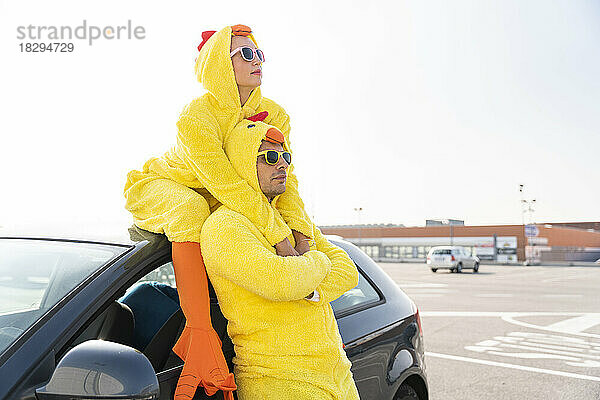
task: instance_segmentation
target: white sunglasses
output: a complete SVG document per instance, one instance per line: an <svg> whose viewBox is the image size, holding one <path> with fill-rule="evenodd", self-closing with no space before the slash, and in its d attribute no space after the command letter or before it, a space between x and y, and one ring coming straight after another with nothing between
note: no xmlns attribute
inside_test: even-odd
<svg viewBox="0 0 600 400"><path fill-rule="evenodd" d="M259 49L254 49L250 47L246 46L242 46L235 49L230 53L230 57L233 57L237 52L241 52L241 55L244 60L249 62L254 60L255 55L261 62L265 62L265 59L263 51Z"/></svg>

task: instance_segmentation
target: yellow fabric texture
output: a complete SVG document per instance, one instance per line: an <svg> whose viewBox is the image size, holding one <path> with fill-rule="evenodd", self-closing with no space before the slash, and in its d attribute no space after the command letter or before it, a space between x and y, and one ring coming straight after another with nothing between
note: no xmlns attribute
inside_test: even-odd
<svg viewBox="0 0 600 400"><path fill-rule="evenodd" d="M265 376L260 378L252 378L248 379L242 378L237 378L238 382L238 386L237 395L239 400L263 400L267 399L288 400L332 400L337 398L328 392L318 387L307 382L277 379ZM350 391L344 399L355 399L359 396Z"/></svg>
<svg viewBox="0 0 600 400"><path fill-rule="evenodd" d="M311 237L312 225L299 196L297 179L290 169L287 191L279 200L277 209L272 208L263 195L255 190L235 172L223 150L223 144L235 126L243 119L263 111L269 112L265 122L277 127L289 142L290 125L288 116L281 106L261 95L260 87L254 89L245 104L241 105L230 55L232 28L226 27L217 32L206 41L199 54L195 67L197 78L208 92L188 104L181 113L177 125L177 144L162 156L150 158L144 165L142 171L134 170L128 173L124 191L126 199L125 207L133 214L135 225L151 232L165 233L172 242L198 241L202 224L212 210L223 204L249 218L273 246L291 234L291 228ZM181 202L174 219L172 205ZM181 185L177 187L164 183L165 178ZM202 202L203 206L196 206L196 202Z"/></svg>
<svg viewBox="0 0 600 400"><path fill-rule="evenodd" d="M239 393L268 393L263 398L282 399L293 398L294 387L303 382L314 386L335 399L359 399L350 369L351 364L346 355L333 311L329 303L358 284L358 272L352 261L344 251L328 242L314 224L311 231L315 240L310 250L301 256L280 257L260 230L247 217L223 205L205 221L201 234L201 244L206 268L219 300L221 310L228 321L228 333L235 346L234 373ZM259 122L243 121L232 133L225 145L225 149L237 173L248 181L252 187L259 190L256 166L258 148L269 126ZM261 383L262 377L270 377L290 383L271 387L268 381ZM304 298L316 289L321 299L315 303ZM239 400L259 398L253 394ZM294 243L293 235L289 235L289 240Z"/></svg>

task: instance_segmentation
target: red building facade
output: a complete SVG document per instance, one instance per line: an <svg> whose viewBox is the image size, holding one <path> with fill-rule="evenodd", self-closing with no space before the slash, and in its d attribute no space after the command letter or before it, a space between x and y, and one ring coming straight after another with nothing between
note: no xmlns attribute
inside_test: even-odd
<svg viewBox="0 0 600 400"><path fill-rule="evenodd" d="M548 261L584 261L594 261L600 257L600 230L578 228L566 222L556 224L537 224L526 229L521 225L497 225L475 226L451 225L416 227L381 225L337 226L326 226L321 228L323 233L340 236L356 244L373 257L380 260L396 259L400 261L423 260L430 247L440 245L460 245L471 248L480 258L503 262L520 262L533 257ZM591 222L584 226L600 226L600 223Z"/></svg>

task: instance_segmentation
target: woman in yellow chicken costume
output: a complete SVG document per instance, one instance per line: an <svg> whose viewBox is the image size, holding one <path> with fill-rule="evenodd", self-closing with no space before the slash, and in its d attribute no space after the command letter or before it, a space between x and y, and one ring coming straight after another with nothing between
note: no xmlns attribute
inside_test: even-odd
<svg viewBox="0 0 600 400"><path fill-rule="evenodd" d="M201 240L206 268L218 298L221 310L228 321L227 329L235 347L235 376L240 400L355 400L359 398L332 308L329 303L358 284L358 272L352 261L344 251L328 242L317 227L313 225L314 239L309 251L298 257L280 257L259 228L245 216L223 205L206 220L201 233ZM225 145L225 150L235 170L258 192L290 164L280 160L259 177L257 163L261 162L260 149L278 137L285 151L287 146L281 133L263 122L243 120L229 136ZM277 207L281 197L271 194L273 207ZM308 298L316 290L317 301ZM290 234L289 241L295 240Z"/></svg>
<svg viewBox="0 0 600 400"><path fill-rule="evenodd" d="M162 156L149 159L140 171L134 170L128 173L124 191L127 209L132 213L137 226L148 231L165 234L172 243L173 261L181 305L186 318L186 328L173 349L185 362L175 393L175 400L191 399L200 384L209 396L222 389L226 399L233 400L232 391L236 389L233 376L229 371L221 350L221 342L210 322L210 305L206 275L200 248L200 234L203 223L210 213L223 204L248 218L279 253L293 255L306 251L308 239L313 237L313 227L298 194L296 177L289 175L287 192L279 199L277 209L273 208L265 198L236 173L223 150L223 144L233 129L242 119L258 114L268 123L276 127L289 139L289 117L279 105L261 95L260 86L264 56L259 50L249 27L238 25L226 27L217 32L209 31L203 33L195 68L197 78L208 92L188 104L179 116L176 145ZM296 240L296 248L291 247L289 239L290 233Z"/></svg>

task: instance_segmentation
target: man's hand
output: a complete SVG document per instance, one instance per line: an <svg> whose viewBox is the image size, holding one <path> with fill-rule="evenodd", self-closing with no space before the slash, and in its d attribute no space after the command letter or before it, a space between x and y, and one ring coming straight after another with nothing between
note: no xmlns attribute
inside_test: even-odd
<svg viewBox="0 0 600 400"><path fill-rule="evenodd" d="M292 247L291 243L288 238L285 238L285 239L275 245L277 255L280 256L284 257L291 256L298 256L301 254L293 247Z"/></svg>
<svg viewBox="0 0 600 400"><path fill-rule="evenodd" d="M295 250L301 255L309 251L310 250L309 241L310 243L310 238L300 232L296 231L297 230L292 230L292 231L296 244Z"/></svg>

